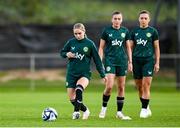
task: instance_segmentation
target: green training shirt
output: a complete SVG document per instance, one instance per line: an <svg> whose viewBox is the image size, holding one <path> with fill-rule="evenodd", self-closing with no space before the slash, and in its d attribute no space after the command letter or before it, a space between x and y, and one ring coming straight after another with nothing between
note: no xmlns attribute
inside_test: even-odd
<svg viewBox="0 0 180 128"><path fill-rule="evenodd" d="M128 29L124 27L120 27L119 29L115 29L111 26L109 26L104 29L101 36L101 39L105 40L105 44L106 46L104 52L104 57L105 65L116 66L122 66L127 65L127 56L125 46L126 41L129 40L129 33Z"/></svg>
<svg viewBox="0 0 180 128"><path fill-rule="evenodd" d="M144 28L137 27L131 31L130 37L133 42L134 42L133 57L153 57L154 53L154 42L155 40L159 40L159 38L157 30L155 28L148 26L150 27Z"/></svg>
<svg viewBox="0 0 180 128"><path fill-rule="evenodd" d="M67 71L69 75L79 76L80 75L84 73L89 73L90 71L91 58L93 58L94 62L95 62L96 66L97 69L100 74L101 78L104 78L105 76L105 74L103 66L95 45L94 42L87 38L85 38L81 40L77 40L76 38L71 38L73 39L68 40L64 47L61 51L61 56L64 58L68 57L66 55L67 52L71 52L75 54L75 58L71 58L67 59L69 60L67 67Z"/></svg>

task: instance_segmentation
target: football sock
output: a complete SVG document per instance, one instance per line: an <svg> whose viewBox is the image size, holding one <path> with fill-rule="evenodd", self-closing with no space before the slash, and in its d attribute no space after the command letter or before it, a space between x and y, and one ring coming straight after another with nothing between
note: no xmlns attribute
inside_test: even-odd
<svg viewBox="0 0 180 128"><path fill-rule="evenodd" d="M142 104L142 98L140 96L140 100Z"/></svg>
<svg viewBox="0 0 180 128"><path fill-rule="evenodd" d="M88 109L87 108L82 102L80 109L80 110L84 112Z"/></svg>
<svg viewBox="0 0 180 128"><path fill-rule="evenodd" d="M103 107L107 107L107 104L109 100L110 96L110 95L107 96L103 94L103 101L102 105Z"/></svg>
<svg viewBox="0 0 180 128"><path fill-rule="evenodd" d="M75 90L76 92L76 98L75 107L75 111L79 111L81 107L83 98L82 97L83 90L84 90L82 85L78 84L80 85L77 85Z"/></svg>
<svg viewBox="0 0 180 128"><path fill-rule="evenodd" d="M147 107L149 103L149 99L145 99L141 98L142 104L142 108L147 109Z"/></svg>
<svg viewBox="0 0 180 128"><path fill-rule="evenodd" d="M81 111L85 112L87 110L86 106L82 103L80 109ZM74 99L69 101L71 102L74 107L75 105L76 100Z"/></svg>
<svg viewBox="0 0 180 128"><path fill-rule="evenodd" d="M75 112L75 107L76 101L77 100L73 99L69 101L72 102L70 103L74 106L74 110Z"/></svg>
<svg viewBox="0 0 180 128"><path fill-rule="evenodd" d="M75 105L75 99L73 99L71 100L70 101L73 106Z"/></svg>
<svg viewBox="0 0 180 128"><path fill-rule="evenodd" d="M124 102L124 97L117 97L117 111L122 111L123 106Z"/></svg>

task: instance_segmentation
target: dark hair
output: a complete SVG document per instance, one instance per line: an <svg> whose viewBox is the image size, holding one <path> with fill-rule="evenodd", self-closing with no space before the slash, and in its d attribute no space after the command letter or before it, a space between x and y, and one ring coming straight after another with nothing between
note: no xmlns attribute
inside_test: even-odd
<svg viewBox="0 0 180 128"><path fill-rule="evenodd" d="M150 12L146 10L141 10L139 13L139 15L144 14L148 14L150 17Z"/></svg>
<svg viewBox="0 0 180 128"><path fill-rule="evenodd" d="M114 15L121 14L121 15L123 14L119 11L115 11L112 13L112 17Z"/></svg>

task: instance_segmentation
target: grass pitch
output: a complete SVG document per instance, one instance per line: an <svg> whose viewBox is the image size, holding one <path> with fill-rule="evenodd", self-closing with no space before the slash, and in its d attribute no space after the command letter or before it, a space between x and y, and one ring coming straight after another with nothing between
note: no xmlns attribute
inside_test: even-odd
<svg viewBox="0 0 180 128"><path fill-rule="evenodd" d="M93 89L89 91L88 90L84 94L84 103L90 108L91 114L88 120L81 120L83 119L76 120L72 120L71 117L73 110L72 106L68 100L67 96L65 91L45 92L10 92L6 93L1 91L0 98L0 126L3 127L7 126L9 127L13 126L20 127L20 126L27 127L31 126L32 127L53 127L58 126L69 127L67 126L76 127L136 127L152 127L156 126L161 127L180 127L180 92L155 92L151 94L152 99L150 103L152 112L152 117L145 119L139 119L140 103L136 91L131 91L126 93L126 99L123 111L126 114L132 117L132 121L123 121L115 118L116 110L116 96L114 91L113 94L108 105L107 115L105 119L99 119L98 116L101 106L101 102L102 92L96 90L92 91ZM45 107L52 107L56 109L59 115L57 120L53 122L48 122L42 121L41 116L42 111Z"/></svg>
<svg viewBox="0 0 180 128"><path fill-rule="evenodd" d="M84 93L84 102L90 110L91 114L88 120L72 120L71 116L73 111L73 107L70 103L66 93L66 89L64 86L64 81L59 81L49 82L42 80L36 81L35 91L30 90L29 84L30 80L14 80L6 83L0 82L0 127L65 127L180 127L180 92L175 89L175 77L157 76L153 81L151 95L150 107L152 111L152 117L145 119L140 119L139 114L141 106L136 89L132 85L132 78L127 77L127 83L125 101L123 112L133 119L129 121L123 121L115 117L116 111L116 95L115 86L112 95L108 104L107 114L105 119L99 119L98 117L101 107L101 102L104 85L97 79L95 74L92 79L90 84ZM47 107L52 107L56 109L59 115L57 120L53 122L46 122L42 120L41 116L42 110Z"/></svg>

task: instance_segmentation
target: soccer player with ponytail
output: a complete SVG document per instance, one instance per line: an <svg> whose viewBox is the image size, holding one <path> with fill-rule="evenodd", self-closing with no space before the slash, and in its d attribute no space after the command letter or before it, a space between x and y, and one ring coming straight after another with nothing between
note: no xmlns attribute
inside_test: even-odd
<svg viewBox="0 0 180 128"><path fill-rule="evenodd" d="M86 87L88 86L91 75L90 66L91 62L91 58L93 58L94 62L99 73L101 78L106 82L106 79L103 66L96 47L93 41L87 38L87 37L85 33L86 31L84 25L81 23L76 23L73 28L73 31L75 38L69 39L61 51L61 56L64 58L68 58L67 72L66 75L66 86L68 95L71 103L73 104L74 108L74 113L73 111L72 119L79 119L80 117L80 110L83 111L83 115L82 119L88 119L90 112L88 108L84 105L83 100L83 93Z"/></svg>

